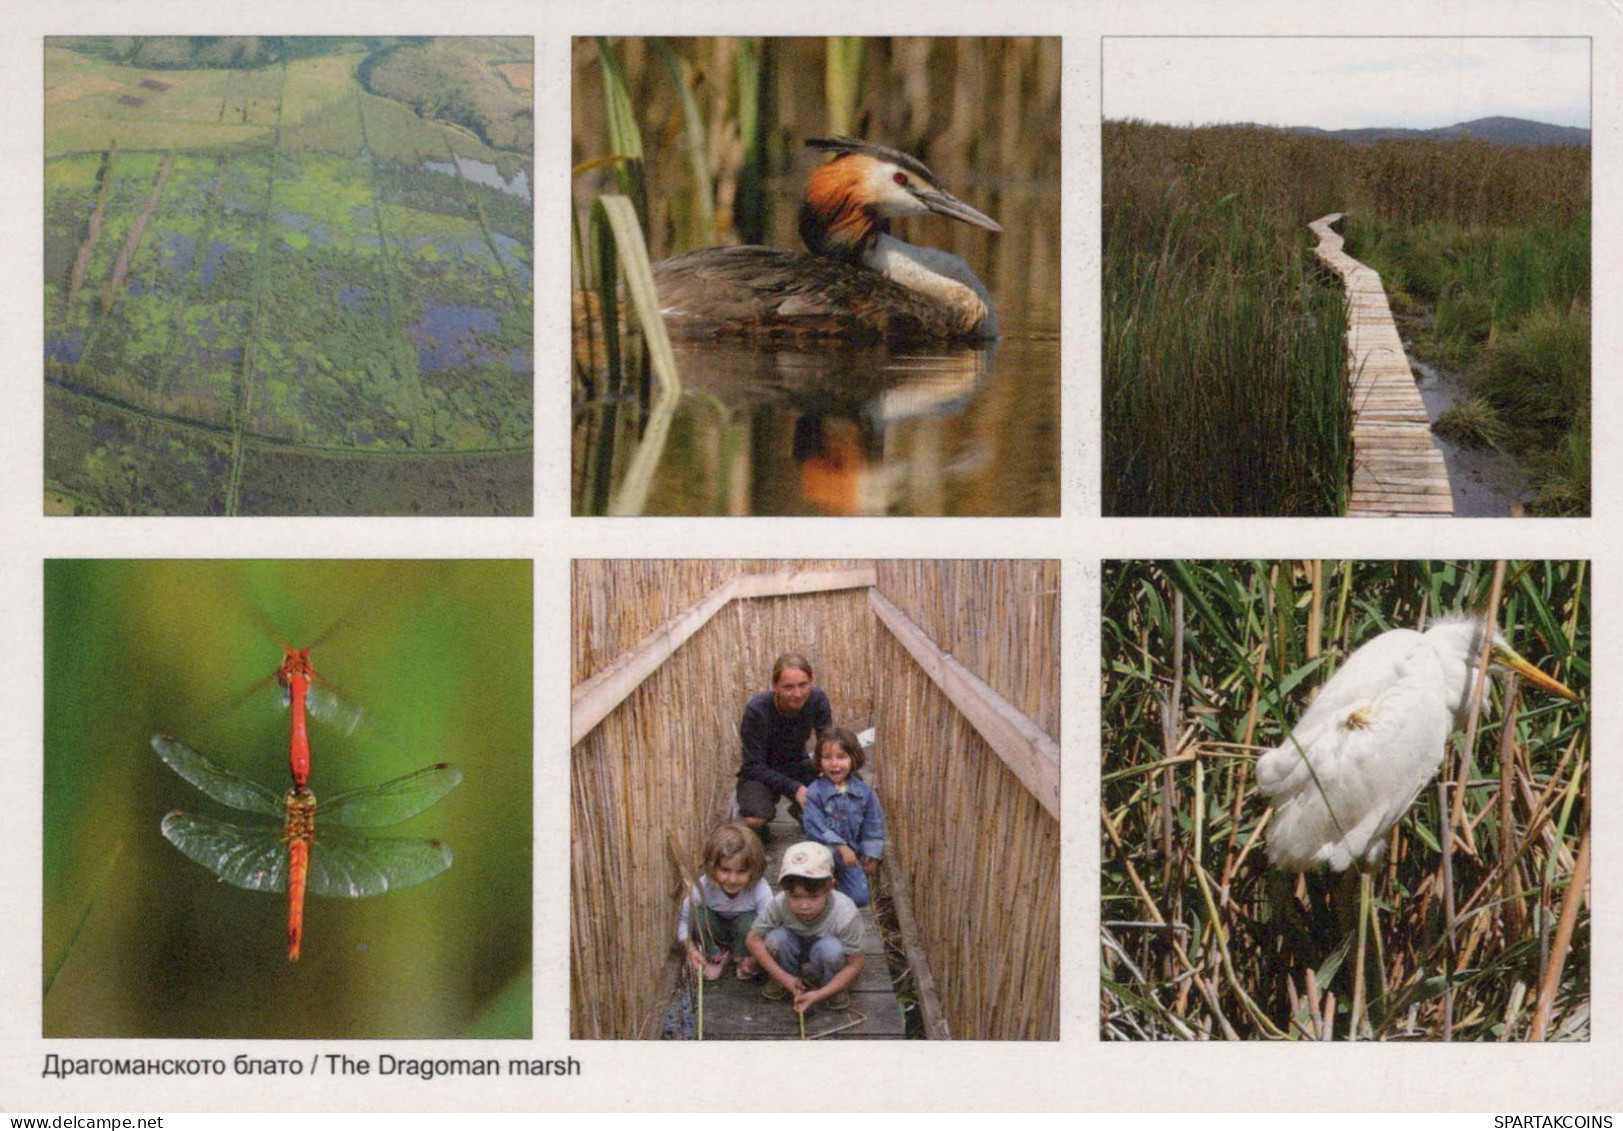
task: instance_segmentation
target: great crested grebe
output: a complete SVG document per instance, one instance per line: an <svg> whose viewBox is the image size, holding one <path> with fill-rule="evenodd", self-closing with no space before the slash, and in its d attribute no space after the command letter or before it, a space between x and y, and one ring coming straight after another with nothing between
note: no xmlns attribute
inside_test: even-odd
<svg viewBox="0 0 1623 1131"><path fill-rule="evenodd" d="M811 175L799 216L799 232L811 255L759 246L720 247L689 252L657 263L653 269L663 312L671 332L688 338L721 335L881 338L894 342L941 340L989 340L1000 336L989 292L963 260L939 249L911 245L889 234L891 218L933 212L995 232L1003 230L997 222L938 187L928 167L900 151L842 136L807 140L806 145L836 155Z"/></svg>

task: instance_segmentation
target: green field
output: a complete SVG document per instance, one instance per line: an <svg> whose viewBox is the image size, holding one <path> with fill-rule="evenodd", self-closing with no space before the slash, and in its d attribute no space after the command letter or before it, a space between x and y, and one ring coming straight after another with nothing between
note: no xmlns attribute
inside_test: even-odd
<svg viewBox="0 0 1623 1131"><path fill-rule="evenodd" d="M514 83L531 61L529 40L192 40L51 40L46 49L45 319L47 399L46 486L57 510L70 497L76 513L528 514L533 358L530 96Z"/></svg>

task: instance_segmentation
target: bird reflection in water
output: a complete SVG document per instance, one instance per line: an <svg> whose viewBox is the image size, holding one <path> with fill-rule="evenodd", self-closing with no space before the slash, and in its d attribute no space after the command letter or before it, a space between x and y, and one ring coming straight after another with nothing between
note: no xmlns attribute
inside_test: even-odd
<svg viewBox="0 0 1623 1131"><path fill-rule="evenodd" d="M991 372L995 350L958 348L922 353L832 345L824 349L771 349L720 343L706 346L677 345L677 358L693 396L689 403L707 419L719 408L736 439L723 447L738 454L726 474L750 484L737 505L768 513L814 513L834 516L943 513L946 495L964 489L958 481L983 475L994 460L987 441L969 419Z"/></svg>

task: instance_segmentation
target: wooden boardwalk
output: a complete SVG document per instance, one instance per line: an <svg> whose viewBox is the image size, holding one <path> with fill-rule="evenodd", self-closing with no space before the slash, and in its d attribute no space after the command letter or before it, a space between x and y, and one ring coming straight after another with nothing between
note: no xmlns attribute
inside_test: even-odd
<svg viewBox="0 0 1623 1131"><path fill-rule="evenodd" d="M851 989L851 1008L846 1011L833 1011L820 1004L807 1012L805 1032L808 1039L904 1039L905 1025L893 987L887 961L871 907L861 910L866 930L865 968ZM769 1002L760 997L760 984L738 981L730 967L718 981L704 983L705 1040L749 1040L800 1039L801 1033L798 1017L787 1001ZM803 838L799 825L787 814L787 802L781 804L772 825L773 843L768 846L767 878L776 893L779 866L786 847Z"/></svg>
<svg viewBox="0 0 1623 1131"><path fill-rule="evenodd" d="M1443 455L1433 442L1427 415L1395 325L1379 273L1344 253L1344 238L1331 229L1344 215L1334 212L1308 225L1319 239L1315 254L1342 277L1349 297L1348 363L1353 395L1353 483L1347 514L1355 517L1453 515L1453 500Z"/></svg>

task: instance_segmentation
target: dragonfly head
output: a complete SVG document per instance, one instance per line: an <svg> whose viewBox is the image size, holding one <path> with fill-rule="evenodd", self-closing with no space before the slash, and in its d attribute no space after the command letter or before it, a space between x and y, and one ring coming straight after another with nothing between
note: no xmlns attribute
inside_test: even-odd
<svg viewBox="0 0 1623 1131"><path fill-rule="evenodd" d="M278 682L286 688L295 675L301 675L308 679L314 676L314 670L309 658L310 648L299 649L286 647L284 661L277 673Z"/></svg>

